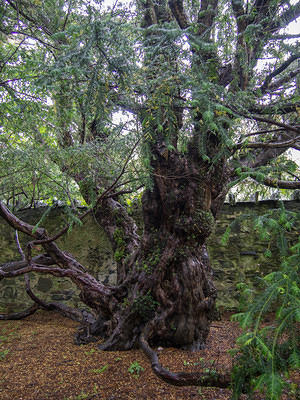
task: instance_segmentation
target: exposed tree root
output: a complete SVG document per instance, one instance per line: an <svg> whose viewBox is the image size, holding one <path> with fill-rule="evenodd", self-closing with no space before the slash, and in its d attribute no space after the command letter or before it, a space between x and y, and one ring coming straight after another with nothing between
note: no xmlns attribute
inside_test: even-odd
<svg viewBox="0 0 300 400"><path fill-rule="evenodd" d="M229 388L231 381L230 374L220 374L216 372L212 371L210 373L198 372L194 372L190 373L182 372L174 373L161 366L158 357L157 353L151 348L146 338L144 333L141 333L139 341L140 347L147 356L151 362L151 366L154 373L161 379L170 384L177 386L201 386L212 387Z"/></svg>
<svg viewBox="0 0 300 400"><path fill-rule="evenodd" d="M25 310L24 311L7 314L0 314L0 320L19 320L24 318L33 314L40 308L38 304L33 304L32 306Z"/></svg>

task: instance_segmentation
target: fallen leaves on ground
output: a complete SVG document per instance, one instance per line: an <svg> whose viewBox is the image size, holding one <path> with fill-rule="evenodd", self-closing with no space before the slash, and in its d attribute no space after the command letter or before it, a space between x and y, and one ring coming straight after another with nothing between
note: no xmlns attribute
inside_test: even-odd
<svg viewBox="0 0 300 400"><path fill-rule="evenodd" d="M76 346L73 341L74 334L78 323L64 318L56 313L40 311L35 314L21 321L0 321L0 400L81 400L85 399L102 400L154 399L159 400L188 399L211 400L230 400L231 390L212 388L186 387L174 387L163 382L153 374L148 360L140 350L105 352L99 350L96 342L83 346ZM224 371L231 368L231 359L227 351L234 346L236 337L240 335L240 330L237 324L226 319L221 321L213 321L206 349L196 353L170 348L160 349L159 354L162 365L173 371L196 371L200 368L216 368Z"/></svg>

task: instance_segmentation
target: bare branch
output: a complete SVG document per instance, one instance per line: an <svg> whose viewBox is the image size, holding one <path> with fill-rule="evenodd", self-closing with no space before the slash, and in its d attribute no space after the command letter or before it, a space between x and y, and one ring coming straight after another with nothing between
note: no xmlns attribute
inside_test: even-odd
<svg viewBox="0 0 300 400"><path fill-rule="evenodd" d="M294 71L291 71L280 79L279 79L276 81L275 81L268 86L269 90L273 91L279 88L284 84L292 81L293 78L297 77L297 76L300 72L300 68L298 68Z"/></svg>
<svg viewBox="0 0 300 400"><path fill-rule="evenodd" d="M69 17L71 12L73 0L69 0L68 8L65 19L63 25L62 30L65 30Z"/></svg>
<svg viewBox="0 0 300 400"><path fill-rule="evenodd" d="M273 35L271 39L272 40L280 40L291 39L295 39L300 38L300 34L279 34L277 35Z"/></svg>
<svg viewBox="0 0 300 400"><path fill-rule="evenodd" d="M51 53L54 56L53 50L58 50L60 49L56 46L43 40L36 35L25 31L13 31L9 33L11 34L22 35L37 41L47 48ZM26 39L27 38L23 39L26 40Z"/></svg>
<svg viewBox="0 0 300 400"><path fill-rule="evenodd" d="M263 94L266 92L272 79L276 76L283 72L284 70L288 68L291 63L300 58L300 54L295 54L291 56L287 59L287 60L271 73L267 76L263 84L260 88Z"/></svg>
<svg viewBox="0 0 300 400"><path fill-rule="evenodd" d="M18 249L19 252L22 258L22 261L25 261L26 259L25 255L22 249L20 244L18 235L18 231L16 229L15 236Z"/></svg>
<svg viewBox="0 0 300 400"><path fill-rule="evenodd" d="M243 135L243 137L248 137L252 136L261 135L268 133L280 132L284 132L284 129L283 128L280 128L276 129L272 129L264 130L253 132Z"/></svg>
<svg viewBox="0 0 300 400"><path fill-rule="evenodd" d="M28 76L30 77L15 78L0 82L0 86L7 86L8 83L10 83L26 79L26 80L30 79L34 79L39 77L37 76Z"/></svg>
<svg viewBox="0 0 300 400"><path fill-rule="evenodd" d="M262 115L264 114L267 115L277 114L283 115L294 112L297 112L297 109L300 105L299 101L294 103L288 102L288 99L286 99L285 103L272 103L267 105L261 106L252 106L247 110L251 113ZM276 83L275 81L274 84Z"/></svg>
<svg viewBox="0 0 300 400"><path fill-rule="evenodd" d="M275 149L273 148L293 147L293 145L297 143L298 140L300 140L300 136L298 136L294 138L284 142L256 142L244 143L240 143L235 146L235 149L248 148L256 148L254 149L261 148L268 148Z"/></svg>
<svg viewBox="0 0 300 400"><path fill-rule="evenodd" d="M27 14L21 9L20 10L19 4L14 4L17 3L11 0L6 0L9 5L14 9L28 21L38 28L41 28L43 32L50 36L52 35L52 33L45 24L43 26L39 23L31 16Z"/></svg>
<svg viewBox="0 0 300 400"><path fill-rule="evenodd" d="M18 50L24 42L26 40L24 39L23 39L14 50L11 54L12 55L9 55L7 59L3 61L3 62L0 66L0 72L2 72L2 71L5 66L13 57L17 52Z"/></svg>
<svg viewBox="0 0 300 400"><path fill-rule="evenodd" d="M251 119L259 122L263 122L283 128L288 131L292 131L298 135L300 135L300 130L298 127L287 124L263 117L259 115L254 114L248 115L242 112L240 112L234 109L228 105L226 105L226 106L238 115L242 116L247 119Z"/></svg>

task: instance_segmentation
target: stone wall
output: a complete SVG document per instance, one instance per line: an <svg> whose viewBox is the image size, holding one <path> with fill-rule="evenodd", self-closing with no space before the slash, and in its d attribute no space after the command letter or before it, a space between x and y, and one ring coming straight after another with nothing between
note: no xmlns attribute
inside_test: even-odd
<svg viewBox="0 0 300 400"><path fill-rule="evenodd" d="M237 203L233 206L225 204L218 217L218 222L214 233L210 238L208 246L210 256L212 264L214 270L215 284L218 290L218 307L228 309L236 309L239 297L239 291L236 286L239 283L245 283L250 285L255 288L258 284L259 278L276 269L280 266L280 257L275 243L271 242L272 257L266 258L264 254L270 242L261 240L253 228L253 219L249 218L240 218L249 214L249 217L257 215L263 215L271 209L279 208L280 204L277 200L265 200L257 203L249 202L245 202ZM289 211L300 212L300 203L298 199L294 201L284 201L284 207ZM221 242L221 238L229 224L233 225L229 240L226 246L222 246ZM300 232L300 225L296 231L291 232L289 235L292 241L297 240Z"/></svg>
<svg viewBox="0 0 300 400"><path fill-rule="evenodd" d="M219 216L215 232L210 238L208 247L214 272L215 281L218 291L218 304L220 308L233 309L237 308L239 292L235 286L240 282L251 283L254 287L257 283L257 278L277 268L279 264L278 254L274 251L271 258L266 259L263 255L269 243L261 242L253 230L250 219L236 219L243 215L261 215L272 208L277 208L279 205L277 201L269 200L257 203L245 202L234 205L225 204ZM58 241L59 247L71 253L96 277L105 283L114 283L116 279L115 265L112 259L112 249L102 229L98 226L93 217L89 215L82 226L76 226L66 235ZM78 291L75 285L67 279L57 278L47 275L30 274L31 278L31 285L36 294L47 301L63 301L68 304L78 307L83 307L79 300ZM32 303L25 293L23 276L12 279L5 279L0 282L0 312L9 312L23 309ZM15 241L15 232L4 221L0 221L0 265L6 262L20 258ZM44 219L41 225L45 226L49 232L53 233L65 225L60 207L51 210L50 214ZM23 211L16 214L22 219L32 224L37 224L46 209L42 208ZM232 233L226 246L221 246L221 238L227 226L236 220L232 229ZM300 201L286 201L285 206L289 211L300 211ZM20 241L23 247L29 238L25 235L20 234ZM296 238L299 232L293 232Z"/></svg>

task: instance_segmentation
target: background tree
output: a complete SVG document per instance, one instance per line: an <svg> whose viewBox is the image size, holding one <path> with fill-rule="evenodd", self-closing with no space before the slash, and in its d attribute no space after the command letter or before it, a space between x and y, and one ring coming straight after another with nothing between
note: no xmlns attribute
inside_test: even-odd
<svg viewBox="0 0 300 400"><path fill-rule="evenodd" d="M106 340L100 347L105 350L128 349L139 344L152 360L153 370L165 380L178 384L205 384L228 385L227 375L174 374L162 368L148 343L197 350L204 347L215 305L216 294L205 244L214 226L216 217L230 188L248 178L271 187L287 189L300 189L297 165L283 156L289 148L299 150L299 126L297 121L299 104L297 35L286 35L283 30L300 16L300 3L291 4L287 1L206 1L191 3L178 0L153 2L149 0L137 2L130 10L117 4L107 9L99 2L71 1L24 1L2 0L1 5L1 75L2 101L0 111L3 124L1 131L1 198L0 215L17 230L32 237L20 261L1 266L1 278L25 274L28 293L40 307L56 309L76 319L83 319L80 312L55 303L46 304L33 294L26 274L31 271L69 277L81 290L80 299L93 310L83 317L91 325L76 336L79 343L101 334ZM81 220L90 211L106 232L112 244L117 265L118 278L116 286L107 286L97 281L74 258L57 247L55 241L68 227L51 238L44 229L22 222L8 210L7 205L18 202L25 206L33 206L37 200L52 202L54 198L67 201L73 212L69 213L70 223ZM124 206L124 195L142 190L143 232L139 237L136 225ZM85 214L77 215L75 198L89 206ZM32 257L31 247L38 244L44 248L44 254Z"/></svg>

